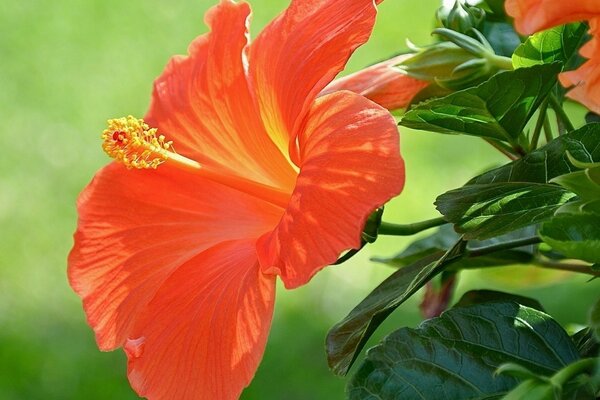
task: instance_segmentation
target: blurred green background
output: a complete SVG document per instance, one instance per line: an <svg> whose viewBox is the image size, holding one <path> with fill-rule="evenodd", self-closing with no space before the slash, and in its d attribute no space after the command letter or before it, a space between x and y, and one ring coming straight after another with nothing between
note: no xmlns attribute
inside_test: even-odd
<svg viewBox="0 0 600 400"><path fill-rule="evenodd" d="M123 352L102 353L97 350L91 330L86 326L80 302L67 285L65 270L76 222L74 203L78 193L108 159L101 150L99 136L108 118L130 114L143 115L149 102L152 83L171 55L184 53L189 41L206 30L201 17L214 1L203 0L129 0L42 1L32 0L18 2L0 1L0 145L3 150L0 163L0 400L74 399L137 399L127 384L125 358ZM291 292L279 287L275 317L265 357L251 386L244 392L243 399L343 399L345 380L334 376L327 369L324 348L325 333L392 270L371 262L369 257L396 254L408 241L397 238L382 238L345 265L326 269L307 286ZM405 223L436 216L432 203L437 194L465 183L472 173L503 161L491 148L474 138L450 137L403 130L401 139L408 174L405 192L386 209L386 221ZM597 282L585 283L583 278L519 267L464 274L458 292L474 288L506 288L540 298L548 311L565 324L583 323L588 304L600 287ZM405 49L405 37L418 44L428 44L433 13L440 0L385 0L371 42L355 52L346 74ZM289 0L254 0L253 35L288 4ZM374 340L397 327L419 323L417 297L403 306L382 327Z"/></svg>

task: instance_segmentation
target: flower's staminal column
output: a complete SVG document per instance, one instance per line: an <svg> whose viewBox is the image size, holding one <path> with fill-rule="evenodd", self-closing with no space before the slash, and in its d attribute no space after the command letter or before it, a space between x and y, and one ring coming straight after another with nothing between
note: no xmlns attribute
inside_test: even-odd
<svg viewBox="0 0 600 400"><path fill-rule="evenodd" d="M172 141L167 141L164 135L159 135L156 128L150 128L142 119L138 119L132 116L108 120L108 127L102 134L103 143L102 147L109 156L122 163L128 168L143 169L156 169L159 165L166 163L182 170L204 177L213 181L251 195L283 208L287 206L290 194L273 187L249 180L242 177L215 170L196 161L176 153Z"/></svg>

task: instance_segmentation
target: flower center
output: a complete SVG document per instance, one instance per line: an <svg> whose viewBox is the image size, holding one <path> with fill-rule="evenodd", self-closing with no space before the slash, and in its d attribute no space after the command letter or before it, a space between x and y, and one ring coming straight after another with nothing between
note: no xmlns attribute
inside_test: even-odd
<svg viewBox="0 0 600 400"><path fill-rule="evenodd" d="M109 156L122 163L128 168L145 169L156 168L168 159L168 152L170 152L172 142L166 142L163 135L157 136L157 129L149 127L143 120L129 116L125 118L112 119L108 121L108 127L102 134L103 143L102 147Z"/></svg>
<svg viewBox="0 0 600 400"><path fill-rule="evenodd" d="M164 162L187 172L195 174L258 198L286 209L291 194L279 189L235 175L219 169L210 167L176 153L173 148L172 141L167 141L164 135L157 134L157 129L150 127L141 119L131 116L108 120L108 128L104 130L102 136L103 142L102 147L109 156L117 161L122 163L129 169L155 169Z"/></svg>

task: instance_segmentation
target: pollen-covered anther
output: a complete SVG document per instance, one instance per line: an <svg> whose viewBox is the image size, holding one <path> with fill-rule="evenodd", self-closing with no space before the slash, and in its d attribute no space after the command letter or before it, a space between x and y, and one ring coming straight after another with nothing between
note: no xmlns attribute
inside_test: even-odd
<svg viewBox="0 0 600 400"><path fill-rule="evenodd" d="M108 120L108 128L103 132L102 136L103 142L102 146L104 150L109 156L122 163L128 168L145 169L154 169L167 160L172 152L172 142L166 141L164 135L157 135L157 129L149 127L142 119L138 119L132 116Z"/></svg>

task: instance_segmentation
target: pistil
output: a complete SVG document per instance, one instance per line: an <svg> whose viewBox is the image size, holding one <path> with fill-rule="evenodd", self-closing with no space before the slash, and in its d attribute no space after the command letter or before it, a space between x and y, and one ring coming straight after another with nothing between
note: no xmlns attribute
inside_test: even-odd
<svg viewBox="0 0 600 400"><path fill-rule="evenodd" d="M157 129L149 127L142 119L138 119L132 116L108 120L108 127L102 134L103 142L102 146L105 152L112 158L122 163L129 169L155 169L160 165L164 163L193 174L195 174L258 198L286 209L291 194L274 187L250 180L223 170L217 170L174 152L172 141L167 141L164 135L158 133Z"/></svg>

